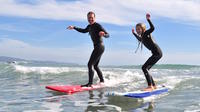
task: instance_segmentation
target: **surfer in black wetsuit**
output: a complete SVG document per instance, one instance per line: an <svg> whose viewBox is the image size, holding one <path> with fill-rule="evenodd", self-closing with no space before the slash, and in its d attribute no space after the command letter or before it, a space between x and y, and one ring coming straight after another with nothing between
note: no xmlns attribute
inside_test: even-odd
<svg viewBox="0 0 200 112"><path fill-rule="evenodd" d="M153 39L152 35L150 34L154 31L154 27L150 19L150 14L146 14L146 18L150 26L150 29L146 30L146 26L142 23L138 23L136 26L136 29L137 35L134 31L134 29L132 29L132 32L135 37L136 37L139 42L138 47L136 51L136 53L138 49L141 42L141 50L142 48L142 44L144 44L144 46L152 52L152 56L148 59L142 67L142 69L146 78L148 85L148 87L143 90L148 91L153 91L151 90L156 89L156 85L152 77L149 73L150 68L162 57L162 52L160 48L155 42Z"/></svg>
<svg viewBox="0 0 200 112"><path fill-rule="evenodd" d="M70 26L66 29L70 29L70 30L74 29L79 32L84 33L90 32L89 33L93 42L94 48L94 49L89 60L88 64L89 78L89 82L87 84L83 85L80 86L84 87L90 87L93 83L93 79L94 73L93 66L96 71L100 80L100 83L103 83L104 81L103 75L101 71L98 66L100 60L105 48L103 42L103 37L109 38L109 34L106 31L100 24L95 22L95 13L93 12L89 12L87 15L87 17L89 24L85 29L79 28L74 26Z"/></svg>

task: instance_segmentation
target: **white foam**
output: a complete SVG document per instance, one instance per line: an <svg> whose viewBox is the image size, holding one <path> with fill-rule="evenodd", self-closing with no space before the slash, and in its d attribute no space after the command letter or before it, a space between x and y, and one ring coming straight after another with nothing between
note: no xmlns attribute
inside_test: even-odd
<svg viewBox="0 0 200 112"><path fill-rule="evenodd" d="M117 87L123 85L125 85L123 89L123 90L128 91L133 90L134 88L136 89L141 87L146 86L146 80L144 75L141 70L134 70L134 71L131 69L126 69L126 71L122 69L123 70L115 70L113 67L112 71L110 70L104 71L103 74L104 72L105 85L109 87ZM163 69L159 70L155 69L153 69L150 72L154 78L154 79L158 86L159 85L163 85L169 88L170 89L174 89L177 85L183 81L187 80L192 78L192 76L187 76L188 72L192 72L191 71L185 70L177 70ZM95 76L97 76L96 74ZM186 73L187 72L187 75Z"/></svg>
<svg viewBox="0 0 200 112"><path fill-rule="evenodd" d="M62 73L76 71L84 72L88 71L83 69L84 68L78 68L62 67L31 67L18 65L14 65L15 70L18 72L26 74L28 73L32 73L47 74L49 73L54 74L58 74Z"/></svg>
<svg viewBox="0 0 200 112"><path fill-rule="evenodd" d="M114 86L118 86L119 84L132 82L136 84L137 81L142 80L143 80L144 77L137 72L132 72L128 70L129 71L124 72L126 73L120 73L118 72L114 73L116 72L106 71L104 73L104 78L106 83L104 84L109 87Z"/></svg>
<svg viewBox="0 0 200 112"><path fill-rule="evenodd" d="M69 68L67 67L59 67L61 68L55 67L29 67L18 65L16 65L14 66L16 71L19 72L26 74L26 73L30 73L35 72L40 74L44 74L51 73L56 74L64 72L68 72L69 70Z"/></svg>
<svg viewBox="0 0 200 112"><path fill-rule="evenodd" d="M128 91L140 88L147 85L145 77L141 69L119 69L111 68L113 69L108 69L105 71L104 69L104 77L106 86L115 87L123 86L123 91ZM171 90L173 89L179 84L183 81L193 78L197 78L200 76L192 75L193 71L194 72L193 70L189 70L163 69L151 69L149 72L153 77L157 85L163 85L167 87ZM96 74L95 76L97 76Z"/></svg>
<svg viewBox="0 0 200 112"><path fill-rule="evenodd" d="M152 69L150 72L154 78L154 80L158 85L162 85L166 86L171 89L174 89L176 86L177 85L183 81L185 81L185 80L193 78L195 76L191 76L191 73L194 71L186 70L178 70L172 69L174 70L170 69Z"/></svg>

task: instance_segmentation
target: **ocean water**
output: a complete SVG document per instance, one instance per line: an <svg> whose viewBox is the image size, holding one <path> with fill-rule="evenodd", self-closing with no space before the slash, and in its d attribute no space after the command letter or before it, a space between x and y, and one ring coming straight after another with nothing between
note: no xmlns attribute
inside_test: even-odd
<svg viewBox="0 0 200 112"><path fill-rule="evenodd" d="M14 64L2 63L0 65L0 112L200 112L200 66L182 65L157 65L150 71L158 85L164 85L170 88L170 91L166 94L154 98L149 100L139 100L116 96L107 96L106 92L123 92L134 91L146 87L146 82L140 66L101 66L104 75L106 88L90 91L81 92L70 95L51 91L44 88L48 85L61 84L59 85L84 84L88 82L87 66L61 64L57 63L53 64L52 63L18 62ZM99 81L97 76L95 73L94 83L98 83Z"/></svg>

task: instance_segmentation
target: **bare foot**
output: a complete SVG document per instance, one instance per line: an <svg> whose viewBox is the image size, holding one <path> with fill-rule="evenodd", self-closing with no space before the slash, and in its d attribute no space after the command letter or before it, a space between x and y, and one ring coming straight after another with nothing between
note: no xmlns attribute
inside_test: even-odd
<svg viewBox="0 0 200 112"><path fill-rule="evenodd" d="M149 86L146 88L142 90L145 91L153 91L154 89L154 87L153 86Z"/></svg>
<svg viewBox="0 0 200 112"><path fill-rule="evenodd" d="M153 86L153 89L157 89L157 86Z"/></svg>

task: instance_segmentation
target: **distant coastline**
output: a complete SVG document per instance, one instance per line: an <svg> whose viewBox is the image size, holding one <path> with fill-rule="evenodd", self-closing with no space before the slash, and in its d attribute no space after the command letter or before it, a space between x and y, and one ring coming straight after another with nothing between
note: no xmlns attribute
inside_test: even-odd
<svg viewBox="0 0 200 112"><path fill-rule="evenodd" d="M41 63L56 64L70 65L74 65L74 66L79 64L73 63L60 62L52 61L46 61L32 60L28 60L19 58L4 56L0 56L0 62L10 63L23 62L37 63Z"/></svg>

